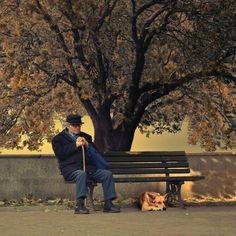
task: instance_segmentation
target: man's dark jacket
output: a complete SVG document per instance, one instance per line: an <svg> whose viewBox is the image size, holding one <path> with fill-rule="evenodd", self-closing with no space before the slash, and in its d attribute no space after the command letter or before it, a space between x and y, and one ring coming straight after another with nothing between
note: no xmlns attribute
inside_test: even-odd
<svg viewBox="0 0 236 236"><path fill-rule="evenodd" d="M76 143L75 142L68 133L66 129L65 129L54 137L52 141L52 147L56 156L58 159L60 170L65 180L70 180L69 177L72 172L79 169L83 170L83 164L82 147L76 147ZM86 171L87 173L91 173L96 171L96 167L94 165L87 157L86 149L85 147L86 163ZM86 133L82 132L80 132L79 136L85 138L89 143L89 145L93 145L92 141L92 137Z"/></svg>

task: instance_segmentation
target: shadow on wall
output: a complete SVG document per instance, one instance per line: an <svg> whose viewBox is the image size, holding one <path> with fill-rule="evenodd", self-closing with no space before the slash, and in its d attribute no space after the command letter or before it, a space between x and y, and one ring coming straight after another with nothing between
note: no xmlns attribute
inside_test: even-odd
<svg viewBox="0 0 236 236"><path fill-rule="evenodd" d="M236 155L228 153L205 153L201 154L188 154L188 159L190 164L191 170L191 174L199 174L205 176L205 179L200 181L192 182L185 183L182 190L183 196L185 198L197 198L199 199L208 197L217 198L228 198L235 197L236 193Z"/></svg>

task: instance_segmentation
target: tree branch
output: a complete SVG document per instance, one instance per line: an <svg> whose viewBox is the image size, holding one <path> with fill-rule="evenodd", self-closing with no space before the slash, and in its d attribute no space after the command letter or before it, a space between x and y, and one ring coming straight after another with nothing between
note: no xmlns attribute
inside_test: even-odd
<svg viewBox="0 0 236 236"><path fill-rule="evenodd" d="M104 11L102 15L97 24L93 30L94 32L98 32L101 28L105 20L105 18L109 16L109 14L110 16L117 2L117 0L113 0L115 1L112 3L111 2L113 1L109 0L108 1L107 3L106 3Z"/></svg>
<svg viewBox="0 0 236 236"><path fill-rule="evenodd" d="M69 77L68 74L69 74L67 70L64 70L63 73L57 74L56 75L50 72L41 66L36 63L33 63L33 65L34 65L40 70L46 74L47 74L49 78L55 78L55 82L53 83L57 83L60 79L61 80L65 82L71 86L75 88L76 86L76 84L72 81L67 78Z"/></svg>
<svg viewBox="0 0 236 236"><path fill-rule="evenodd" d="M166 16L165 16L162 24L156 29L154 29L150 32L146 29L144 29L142 37L143 45L144 45L143 47L145 52L147 51L154 36L161 33L161 32L166 31L166 28L169 23L169 18L173 13L173 9L172 9L168 12L167 12ZM163 10L163 13L165 10L167 9Z"/></svg>
<svg viewBox="0 0 236 236"><path fill-rule="evenodd" d="M139 8L136 13L136 17L137 17L141 14L146 10L156 4L164 4L168 1L164 0L152 0L147 3L143 5L141 5L143 6Z"/></svg>
<svg viewBox="0 0 236 236"><path fill-rule="evenodd" d="M217 71L213 69L213 70L206 72L198 72L191 74L189 74L179 79L175 82L170 84L163 84L159 83L147 84L140 89L140 97L141 101L138 106L135 113L134 112L134 117L138 117L143 113L147 106L156 100L166 95L185 84L192 82L192 81L201 80L205 78L208 78L208 80L216 78L225 79L231 82L236 83L236 77L235 77L229 73L222 71ZM173 73L172 76L174 76Z"/></svg>
<svg viewBox="0 0 236 236"><path fill-rule="evenodd" d="M69 49L67 46L66 42L62 33L61 33L59 28L57 24L54 23L52 17L43 9L41 4L40 4L39 0L36 0L36 2L38 9L37 13L42 14L45 21L49 26L52 31L56 34L62 47L65 52L69 55L71 54ZM67 56L66 58L69 66L70 66L71 70L73 74L72 73L71 77L73 81L73 84L76 85L79 80L73 66L73 63L71 57Z"/></svg>
<svg viewBox="0 0 236 236"><path fill-rule="evenodd" d="M101 87L101 93L105 95L106 93L106 83L108 75L108 72L105 67L104 62L104 56L99 45L99 43L96 37L94 37L94 42L96 50L97 60L98 66L100 73L100 80L99 80L97 85L100 89Z"/></svg>
<svg viewBox="0 0 236 236"><path fill-rule="evenodd" d="M131 1L133 6L132 8L133 16L131 19L132 31L132 35L133 39L136 44L136 46L139 42L137 41L139 41L137 31L137 14L135 13L136 9L136 1L134 0Z"/></svg>
<svg viewBox="0 0 236 236"><path fill-rule="evenodd" d="M79 93L77 94L79 98L86 110L88 114L93 121L93 123L94 123L99 121L99 116L97 112L89 99L81 99Z"/></svg>
<svg viewBox="0 0 236 236"><path fill-rule="evenodd" d="M83 48L80 42L81 38L79 31L80 30L84 31L84 26L79 27L77 23L76 22L76 16L73 9L72 5L71 0L66 0L68 12L66 11L61 11L67 18L70 22L72 27L71 31L73 32L74 46L74 48L77 54L77 56L81 63L88 72L91 66L87 60L84 54Z"/></svg>
<svg viewBox="0 0 236 236"><path fill-rule="evenodd" d="M156 33L151 34L147 38L147 40L145 40L147 32L146 33L146 28L141 38L140 39L138 38L137 25L137 19L143 11L156 4L162 4L167 2L165 1L152 1L144 5L136 11L136 1L132 1L133 7L133 16L131 21L132 27L132 36L134 41L136 45L136 56L135 67L132 74L132 81L130 87L130 91L128 101L126 107L126 116L129 117L134 111L135 106L138 98L139 96L138 89L142 75L143 70L145 62L145 53L153 37ZM161 12L158 10L147 20L146 25L147 26L151 24ZM167 19L166 20L166 25L167 23Z"/></svg>
<svg viewBox="0 0 236 236"><path fill-rule="evenodd" d="M0 131L1 135L7 135L17 122L19 117L20 117L21 114L25 107L26 106L22 106L22 108L18 110L18 111L15 116L11 119L5 120L5 121L2 125L1 123ZM7 122L8 121L10 122Z"/></svg>

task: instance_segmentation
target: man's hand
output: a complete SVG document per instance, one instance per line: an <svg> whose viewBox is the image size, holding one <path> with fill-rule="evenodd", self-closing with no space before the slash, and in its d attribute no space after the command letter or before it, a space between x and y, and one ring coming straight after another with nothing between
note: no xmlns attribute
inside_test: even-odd
<svg viewBox="0 0 236 236"><path fill-rule="evenodd" d="M88 146L89 143L87 141L84 137L78 137L76 141L76 146L78 147L83 146L85 146L83 145Z"/></svg>

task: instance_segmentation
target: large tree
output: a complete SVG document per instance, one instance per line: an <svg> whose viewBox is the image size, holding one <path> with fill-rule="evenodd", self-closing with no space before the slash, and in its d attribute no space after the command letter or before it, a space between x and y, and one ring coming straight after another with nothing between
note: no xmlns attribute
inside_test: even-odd
<svg viewBox="0 0 236 236"><path fill-rule="evenodd" d="M0 0L0 7L0 108L1 112L0 121L1 146L9 148L18 147L26 147L31 150L39 148L44 139L50 140L55 133L55 119L63 120L65 115L73 112L87 114L91 117L95 131L95 143L103 150L130 150L137 126L145 134L180 131L183 120L188 120L189 134L189 143L194 144L199 143L208 150L213 150L217 147L230 148L235 130L232 120L236 112L235 76L236 40L236 2L232 0L116 0Z"/></svg>

